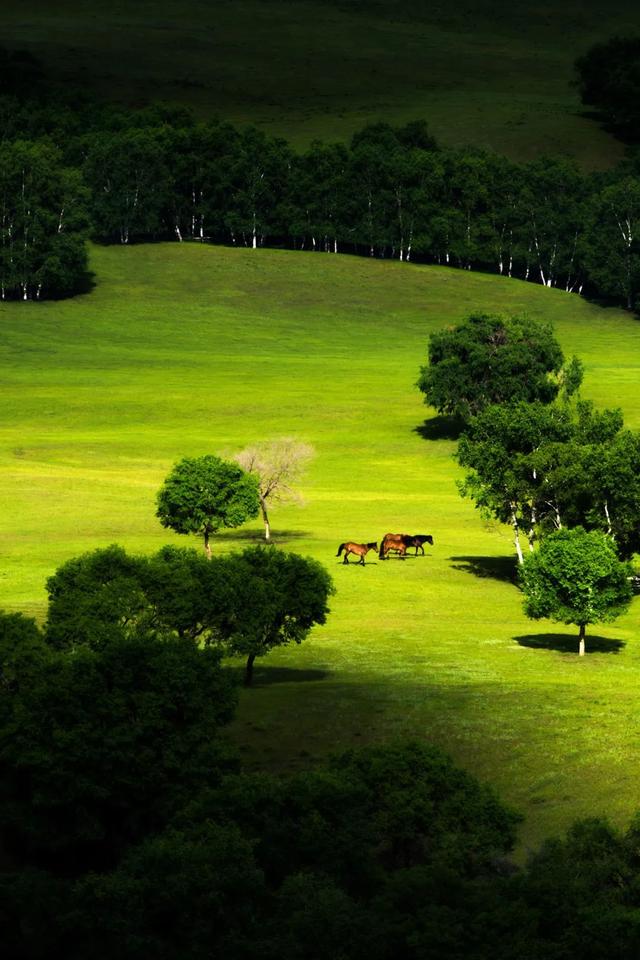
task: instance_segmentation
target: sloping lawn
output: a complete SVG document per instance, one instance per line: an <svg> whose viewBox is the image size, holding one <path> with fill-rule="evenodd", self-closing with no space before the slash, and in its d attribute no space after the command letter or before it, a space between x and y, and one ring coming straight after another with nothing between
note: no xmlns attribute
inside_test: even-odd
<svg viewBox="0 0 640 960"><path fill-rule="evenodd" d="M302 486L307 506L275 508L272 518L278 544L322 560L334 577L337 589L329 622L302 646L274 653L256 668L256 688L244 694L232 733L248 764L284 768L305 764L329 749L402 735L435 740L526 814L524 847L582 815L603 811L624 822L639 804L634 772L640 759L639 602L614 626L598 629L587 656L579 661L571 630L525 619L514 578L509 530L484 521L457 493L453 446L414 386L430 332L478 308L551 318L566 353L578 352L586 364L584 394L602 405L622 405L628 424L640 427L640 321L618 310L604 310L566 293L479 274L338 256L171 245L93 249L97 286L91 294L67 302L2 305L0 606L41 616L45 608L45 579L69 556L117 541L132 551L151 552L167 542L192 543L161 528L155 517L154 495L175 459L210 452L230 454L256 440L291 435L315 445L317 455ZM432 533L436 544L422 557L345 568L335 554L341 540L376 540L388 531ZM213 550L240 548L262 535L259 522L218 537Z"/></svg>

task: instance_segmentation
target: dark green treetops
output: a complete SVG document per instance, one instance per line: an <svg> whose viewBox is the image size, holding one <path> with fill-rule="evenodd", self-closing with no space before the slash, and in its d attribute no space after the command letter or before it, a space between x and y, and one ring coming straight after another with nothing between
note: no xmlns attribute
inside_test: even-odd
<svg viewBox="0 0 640 960"><path fill-rule="evenodd" d="M223 558L231 588L228 600L228 619L221 625L221 638L230 653L246 657L245 685L251 684L254 659L267 653L274 647L303 641L313 625L324 623L328 612L327 600L334 591L332 579L322 565L313 559L264 547L256 547Z"/></svg>
<svg viewBox="0 0 640 960"><path fill-rule="evenodd" d="M525 613L535 619L549 617L556 621L579 625L579 654L585 655L585 629L587 624L612 621L627 610L632 597L630 581L631 569L628 564L619 560L613 542L605 535L597 531L586 532L582 527L563 529L552 534L540 545L539 549L525 560L521 573L521 581L525 596Z"/></svg>
<svg viewBox="0 0 640 960"><path fill-rule="evenodd" d="M569 393L578 388L581 378L581 369L578 361L573 360L562 377L564 356L549 324L520 317L509 318L485 314L472 314L456 327L432 334L429 344L429 365L422 368L417 387L425 394L425 401L442 414L454 415L465 420L483 410L487 405L520 400L548 403L554 400L563 384Z"/></svg>
<svg viewBox="0 0 640 960"><path fill-rule="evenodd" d="M205 552L211 557L209 538L222 527L233 528L258 515L259 509L258 478L246 473L238 464L225 461L213 455L207 455L197 458L185 458L178 462L167 477L157 497L157 515L163 525L180 534L195 534L203 536Z"/></svg>

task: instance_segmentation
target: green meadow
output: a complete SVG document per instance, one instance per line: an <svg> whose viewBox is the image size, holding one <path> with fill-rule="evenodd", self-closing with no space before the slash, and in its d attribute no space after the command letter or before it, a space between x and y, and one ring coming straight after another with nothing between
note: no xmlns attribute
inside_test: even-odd
<svg viewBox="0 0 640 960"><path fill-rule="evenodd" d="M589 169L609 166L622 155L621 147L585 114L571 85L574 59L594 43L612 36L638 33L637 5L629 0L566 0L561 4L528 0L466 0L454 5L441 0L368 0L115 0L108 4L79 0L3 0L3 47L29 50L43 61L49 77L74 82L135 106L156 99L192 106L203 116L219 115L238 124L255 123L304 147L315 137L327 140L347 139L366 123L381 120L398 123L424 116L440 141L446 145L477 144L522 160L543 154L576 156Z"/></svg>
<svg viewBox="0 0 640 960"><path fill-rule="evenodd" d="M439 743L525 814L522 850L581 816L603 811L623 823L640 804L634 770L640 759L640 604L616 624L598 629L581 662L571 628L526 620L513 579L513 553L508 529L484 520L455 489L454 445L414 386L430 332L478 308L552 319L566 354L577 352L586 364L584 395L603 405L621 405L628 424L640 428L640 321L620 310L598 308L576 296L504 278L453 270L339 256L170 244L92 250L97 285L91 293L65 302L2 305L0 606L43 617L46 577L71 556L117 541L133 552L152 552L165 543L198 544L163 529L155 517L155 493L172 464L181 456L233 452L257 440L291 435L315 445L316 456L301 487L306 504L273 508L274 538L281 547L319 558L335 578L330 619L301 646L275 652L257 666L255 690L244 692L232 733L247 764L285 770L308 764L328 750L403 735ZM334 556L341 540L376 540L388 531L432 533L436 545L423 557L346 567ZM257 522L217 536L214 551L242 548L262 536Z"/></svg>

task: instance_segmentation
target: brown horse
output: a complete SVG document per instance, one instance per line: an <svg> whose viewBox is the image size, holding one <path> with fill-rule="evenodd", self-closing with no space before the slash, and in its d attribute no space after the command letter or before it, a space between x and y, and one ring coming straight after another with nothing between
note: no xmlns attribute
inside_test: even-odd
<svg viewBox="0 0 640 960"><path fill-rule="evenodd" d="M411 539L409 535L388 533L384 537L381 542L379 553L379 558L385 560L390 552L397 552L403 559L406 555L407 547L407 541Z"/></svg>
<svg viewBox="0 0 640 960"><path fill-rule="evenodd" d="M378 546L377 542L372 542L365 544L361 544L353 542L345 542L340 544L336 557L339 557L344 549L344 555L343 564L349 564L348 557L350 553L360 557L359 564L365 565L364 556L371 550L378 551Z"/></svg>

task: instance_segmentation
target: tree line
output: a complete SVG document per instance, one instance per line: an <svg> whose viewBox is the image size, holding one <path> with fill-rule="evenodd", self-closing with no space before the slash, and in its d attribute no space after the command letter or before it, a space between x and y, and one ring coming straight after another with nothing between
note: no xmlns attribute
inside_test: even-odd
<svg viewBox="0 0 640 960"><path fill-rule="evenodd" d="M578 395L584 369L576 356L566 361L550 324L526 318L473 314L456 326L433 334L428 344L429 363L421 369L418 385L430 405L456 422L459 434L456 458L466 473L458 485L461 495L471 498L486 517L511 525L527 615L536 618L548 617L579 626L579 653L585 653L585 625L613 620L629 607L635 575L628 561L640 550L640 432L626 429L620 408L599 410ZM529 545L526 560L522 541Z"/></svg>
<svg viewBox="0 0 640 960"><path fill-rule="evenodd" d="M198 122L187 110L156 106L136 111L100 104L69 94L66 101L23 100L15 95L0 97L0 295L5 298L34 299L71 294L88 283L84 239L121 244L159 240L208 242L250 247L275 246L329 253L345 252L488 271L635 306L640 284L640 161L633 155L607 173L586 174L565 158L546 158L523 164L473 148L445 149L438 146L422 120L396 127L383 123L366 126L347 144L314 142L305 152L295 152L288 143L251 127L240 130L223 121Z"/></svg>

